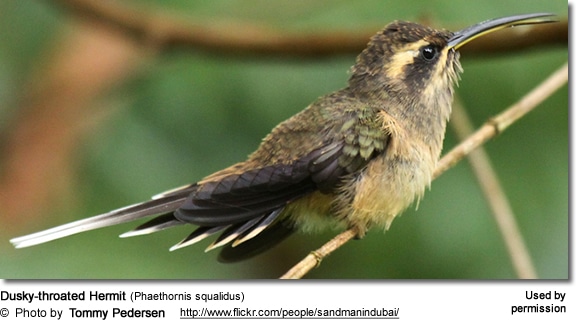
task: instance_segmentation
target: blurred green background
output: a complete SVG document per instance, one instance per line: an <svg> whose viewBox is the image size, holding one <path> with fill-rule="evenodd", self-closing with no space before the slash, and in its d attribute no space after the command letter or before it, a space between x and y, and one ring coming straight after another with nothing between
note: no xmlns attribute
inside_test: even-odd
<svg viewBox="0 0 576 320"><path fill-rule="evenodd" d="M275 278L337 233L333 231L293 236L274 249L252 260L235 264L219 264L215 259L217 252L202 253L209 241L170 253L167 249L194 229L188 225L148 236L121 239L117 236L138 224L123 225L85 233L34 247L14 250L8 239L140 201L165 190L191 182L245 158L275 125L300 110L319 96L345 86L348 68L354 63L355 54L312 59L218 55L190 49L157 52L127 43L103 48L75 61L73 48L79 51L78 40L89 43L90 27L49 1L7 1L0 2L0 181L4 197L0 205L0 277L5 278L163 278ZM507 251L468 163L464 161L435 181L416 211L411 209L395 221L389 231L372 230L365 239L348 243L309 274L309 278L448 279L503 279L516 278ZM514 210L539 276L546 279L568 279L568 92L566 86L496 139L485 145ZM566 18L568 11L566 1L465 1L461 0L407 1L226 1L145 1L121 2L148 11L166 12L199 24L243 23L296 33L378 30L392 20L432 21L439 27L462 27L493 17L532 12L552 12ZM568 47L558 47L494 57L461 58L465 71L457 91L477 126L514 102L568 60ZM58 87L64 68L86 75L98 74L98 62L117 57L116 75L102 84L99 91L73 100L65 100L69 92ZM53 160L59 165L42 167L40 174L24 170L30 177L27 183L11 173L35 161L43 165ZM61 147L34 146L34 134ZM449 128L444 150L448 150L458 142ZM15 135L21 123L33 119L27 134ZM25 155L13 165L6 160L17 150ZM57 109L67 102L79 108L74 111ZM47 93L54 99L55 103L41 97ZM62 144L59 133L71 141ZM60 158L51 153L65 150ZM13 193L16 185L26 187Z"/></svg>

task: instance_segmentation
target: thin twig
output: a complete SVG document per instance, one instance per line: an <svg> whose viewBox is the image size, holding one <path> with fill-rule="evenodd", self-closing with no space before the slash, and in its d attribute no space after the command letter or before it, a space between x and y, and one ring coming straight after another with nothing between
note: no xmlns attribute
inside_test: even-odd
<svg viewBox="0 0 576 320"><path fill-rule="evenodd" d="M486 199L490 206L492 213L501 233L518 278L525 279L537 279L537 274L535 268L526 245L515 218L512 208L493 168L488 155L483 147L480 146L468 155L468 159ZM473 132L473 126L465 108L462 105L460 99L455 99L450 123L459 139L463 140Z"/></svg>
<svg viewBox="0 0 576 320"><path fill-rule="evenodd" d="M189 18L167 13L157 9L151 10L136 9L130 6L114 1L72 0L51 0L56 4L80 18L99 22L125 34L130 38L155 49L167 50L177 48L192 48L220 54L249 55L294 56L313 58L341 54L356 54L365 48L367 41L378 29L372 29L353 32L344 31L318 32L302 34L291 34L284 31L246 23L190 23ZM460 51L469 57L475 54L509 53L535 46L568 45L568 23L565 19L559 23L523 27L521 32L511 29L489 34L464 47Z"/></svg>
<svg viewBox="0 0 576 320"><path fill-rule="evenodd" d="M443 157L439 161L433 176L434 179L456 164L459 161L477 147L504 130L514 122L537 106L544 100L566 83L568 79L568 64L565 64L550 76L543 82L523 97L520 101L508 108L503 112L489 120L471 136L454 148Z"/></svg>
<svg viewBox="0 0 576 320"><path fill-rule="evenodd" d="M301 262L303 264L307 266L312 266L309 268L304 268L300 267L300 264L296 265L283 275L280 279L298 279L305 275L310 269L314 267L319 265L323 258L324 258L356 236L356 230L350 229L341 233L326 243L319 249L308 254Z"/></svg>
<svg viewBox="0 0 576 320"><path fill-rule="evenodd" d="M490 139L503 131L514 122L536 107L543 101L565 84L568 80L568 63L566 63L551 75L538 86L532 90L519 101L495 117L487 121L483 126L440 159L437 167L434 173L433 178L435 179L465 157L472 151ZM318 265L318 260L313 252L291 268L289 272L282 276L282 279L295 278L300 278L306 274L312 269ZM334 246L334 250L323 250L322 259L357 235L354 230L348 230L333 239L339 239L342 234L342 241L339 240L338 246Z"/></svg>

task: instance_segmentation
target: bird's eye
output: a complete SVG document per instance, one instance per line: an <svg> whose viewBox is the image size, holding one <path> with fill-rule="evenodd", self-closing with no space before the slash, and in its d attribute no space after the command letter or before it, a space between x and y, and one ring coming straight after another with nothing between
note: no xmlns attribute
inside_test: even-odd
<svg viewBox="0 0 576 320"><path fill-rule="evenodd" d="M438 54L438 50L437 47L431 45L427 45L429 46L422 47L420 51L422 56L424 60L429 61L430 61L436 58Z"/></svg>

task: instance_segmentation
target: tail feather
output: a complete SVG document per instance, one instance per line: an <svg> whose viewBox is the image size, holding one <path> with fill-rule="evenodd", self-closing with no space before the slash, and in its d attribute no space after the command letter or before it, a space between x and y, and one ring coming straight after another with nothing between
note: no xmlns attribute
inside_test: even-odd
<svg viewBox="0 0 576 320"><path fill-rule="evenodd" d="M271 226L276 219L282 212L284 208L279 208L281 209L277 209L266 216L255 226L243 233L238 235L238 236L232 244L231 247L235 247L246 241L251 239L255 237L263 231Z"/></svg>
<svg viewBox="0 0 576 320"><path fill-rule="evenodd" d="M47 242L75 234L87 231L124 223L133 221L141 218L163 213L172 212L179 208L184 202L187 197L180 195L171 195L173 196L160 197L150 201L140 203L114 210L110 212L96 216L80 220L35 233L28 235L11 239L10 242L17 248L27 247Z"/></svg>
<svg viewBox="0 0 576 320"><path fill-rule="evenodd" d="M218 260L223 263L232 263L251 258L273 247L295 232L296 230L294 226L288 221L283 220L271 225L267 228L265 228L260 232L258 236L248 241L242 242L234 246L234 244L225 246L219 253Z"/></svg>
<svg viewBox="0 0 576 320"><path fill-rule="evenodd" d="M206 251L209 251L215 248L225 245L231 241L236 239L246 231L248 230L261 220L264 217L260 216L248 221L231 226L224 230L216 240L206 248Z"/></svg>
<svg viewBox="0 0 576 320"><path fill-rule="evenodd" d="M294 226L279 218L286 204L298 196L296 191L271 196L269 191L264 192L263 203L253 203L255 199L231 195L231 199L227 202L222 199L216 200L196 200L196 192L200 185L192 184L156 195L149 201L135 204L92 217L73 222L28 235L11 239L10 242L17 248L28 247L62 238L79 233L134 221L144 218L150 219L132 230L120 235L120 237L128 237L148 234L184 224L195 224L200 226L187 237L169 249L171 251L191 245L219 232L223 231L205 251L224 246L222 261L233 262L248 258L272 246L286 237L294 231ZM195 219L199 217L207 217L207 224L199 223ZM265 235L264 239L254 240L261 234ZM296 188L299 193L302 188ZM277 231L277 235L272 234Z"/></svg>
<svg viewBox="0 0 576 320"><path fill-rule="evenodd" d="M149 234L170 228L179 225L185 224L185 222L180 221L176 219L172 213L168 213L157 217L139 226L132 230L127 232L120 235L121 238L125 238L130 237L142 235Z"/></svg>
<svg viewBox="0 0 576 320"><path fill-rule="evenodd" d="M188 236L184 239L175 245L170 248L170 252L193 244L194 244L200 241L225 228L227 226L217 226L209 227L203 226L199 227Z"/></svg>

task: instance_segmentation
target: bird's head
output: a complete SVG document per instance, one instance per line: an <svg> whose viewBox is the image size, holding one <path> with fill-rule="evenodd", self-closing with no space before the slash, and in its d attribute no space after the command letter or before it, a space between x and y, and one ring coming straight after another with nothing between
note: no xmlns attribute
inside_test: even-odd
<svg viewBox="0 0 576 320"><path fill-rule="evenodd" d="M550 22L553 15L545 13L519 15L489 20L474 25L456 32L452 32L445 30L438 30L414 23L402 21L396 21L391 23L371 38L366 49L358 56L356 63L352 68L349 83L354 92L363 93L381 98L397 100L401 105L407 106L426 105L449 104L452 94L452 87L462 69L459 62L459 54L458 49L467 43L481 36L503 28L520 25Z"/></svg>

